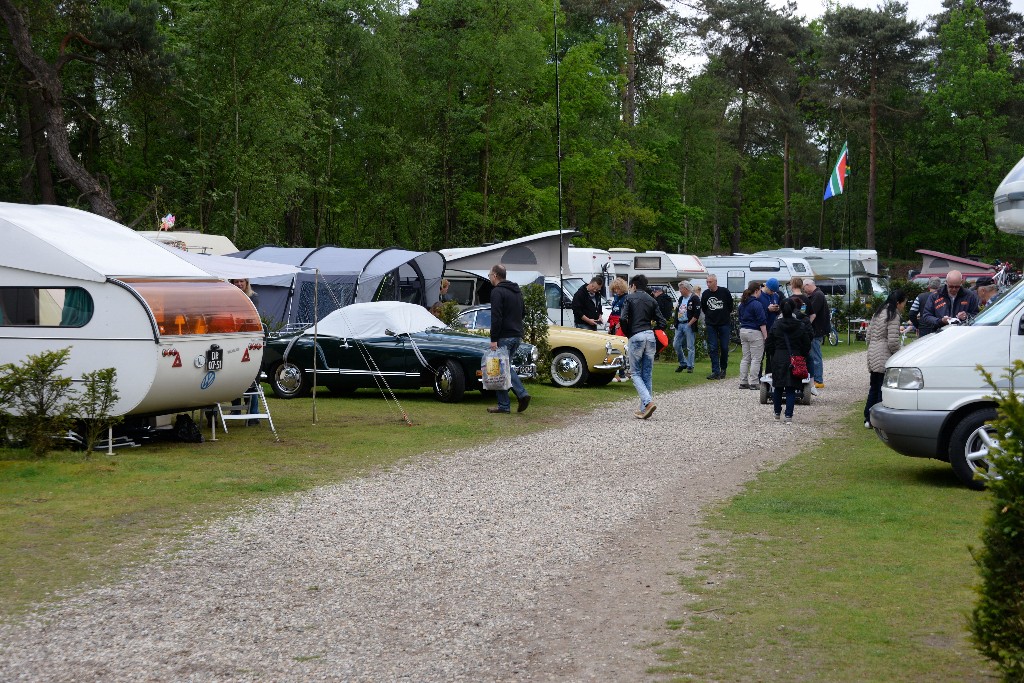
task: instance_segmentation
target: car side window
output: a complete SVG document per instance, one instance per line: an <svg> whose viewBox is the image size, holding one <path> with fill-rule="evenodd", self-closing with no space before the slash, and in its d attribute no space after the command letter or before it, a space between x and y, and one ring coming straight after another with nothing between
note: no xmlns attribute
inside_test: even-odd
<svg viewBox="0 0 1024 683"><path fill-rule="evenodd" d="M460 315L458 318L459 323L463 325L468 330L476 329L475 323L476 313L474 312L468 312Z"/></svg>
<svg viewBox="0 0 1024 683"><path fill-rule="evenodd" d="M477 311L474 329L489 329L491 326L491 313L490 309Z"/></svg>

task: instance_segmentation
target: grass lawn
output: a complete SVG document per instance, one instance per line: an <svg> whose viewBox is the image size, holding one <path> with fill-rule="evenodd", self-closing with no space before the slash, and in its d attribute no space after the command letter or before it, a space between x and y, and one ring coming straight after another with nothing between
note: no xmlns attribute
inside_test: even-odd
<svg viewBox="0 0 1024 683"><path fill-rule="evenodd" d="M703 558L701 575L683 585L699 599L671 626L680 633L658 646L665 665L657 670L680 680L759 681L946 681L995 680L989 665L969 644L966 618L974 604L977 573L968 546L977 546L988 495L960 487L947 463L900 457L862 428L858 409L851 410L839 436L759 477L745 491L712 515L708 526L728 541Z"/></svg>
<svg viewBox="0 0 1024 683"><path fill-rule="evenodd" d="M491 404L478 392L468 392L462 404L438 404L429 390L398 392L398 399L413 425L406 425L396 404L384 401L376 391L362 390L342 399L320 392L317 402L318 423L313 424L312 399L270 400L271 412L282 440L275 443L267 427L249 428L229 424L230 433L203 444L163 443L116 451L113 457L97 452L87 461L80 452L56 452L44 459L33 459L26 451L0 450L0 616L18 612L56 590L111 580L128 563L149 558L156 543L164 542L211 518L228 515L260 499L338 481L426 452L444 452L562 424L609 401L637 396L631 382L569 390L534 383L526 385L535 398L528 412L506 416L487 415L484 408ZM675 361L655 364L655 393L706 382L710 363L699 361L694 373L674 373ZM739 357L733 352L729 368L731 377L738 373ZM850 350L843 344L825 349L826 356Z"/></svg>

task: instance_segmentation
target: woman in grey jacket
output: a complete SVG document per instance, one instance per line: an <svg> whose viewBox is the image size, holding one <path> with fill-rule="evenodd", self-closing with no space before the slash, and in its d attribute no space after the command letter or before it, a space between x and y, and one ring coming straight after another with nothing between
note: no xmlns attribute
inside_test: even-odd
<svg viewBox="0 0 1024 683"><path fill-rule="evenodd" d="M865 420L864 427L870 428L870 411L872 406L882 400L882 386L886 362L892 354L899 350L901 344L900 317L904 310L907 298L903 290L895 290L889 294L885 303L874 315L870 321L867 334L868 351L867 356L867 363L870 376L870 387L864 411Z"/></svg>

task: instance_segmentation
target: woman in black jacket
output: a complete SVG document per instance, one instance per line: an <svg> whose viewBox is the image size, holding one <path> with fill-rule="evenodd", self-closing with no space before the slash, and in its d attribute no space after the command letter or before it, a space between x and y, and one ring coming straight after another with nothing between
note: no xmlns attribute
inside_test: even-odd
<svg viewBox="0 0 1024 683"><path fill-rule="evenodd" d="M785 299L781 305L781 315L773 325L766 341L766 354L769 360L774 390L774 403L775 419L780 420L782 411L781 406L783 394L786 401L785 424L791 423L795 404L796 390L800 385L800 381L791 376L790 355L808 356L811 346L811 338L807 326L794 316L795 305L791 299Z"/></svg>

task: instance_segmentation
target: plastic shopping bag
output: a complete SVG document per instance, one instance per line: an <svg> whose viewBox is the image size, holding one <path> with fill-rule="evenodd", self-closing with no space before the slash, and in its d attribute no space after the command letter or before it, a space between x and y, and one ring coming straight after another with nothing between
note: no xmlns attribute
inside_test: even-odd
<svg viewBox="0 0 1024 683"><path fill-rule="evenodd" d="M511 369L507 349L499 348L495 350L488 349L483 355L481 363L481 377L484 390L508 390L511 386Z"/></svg>

